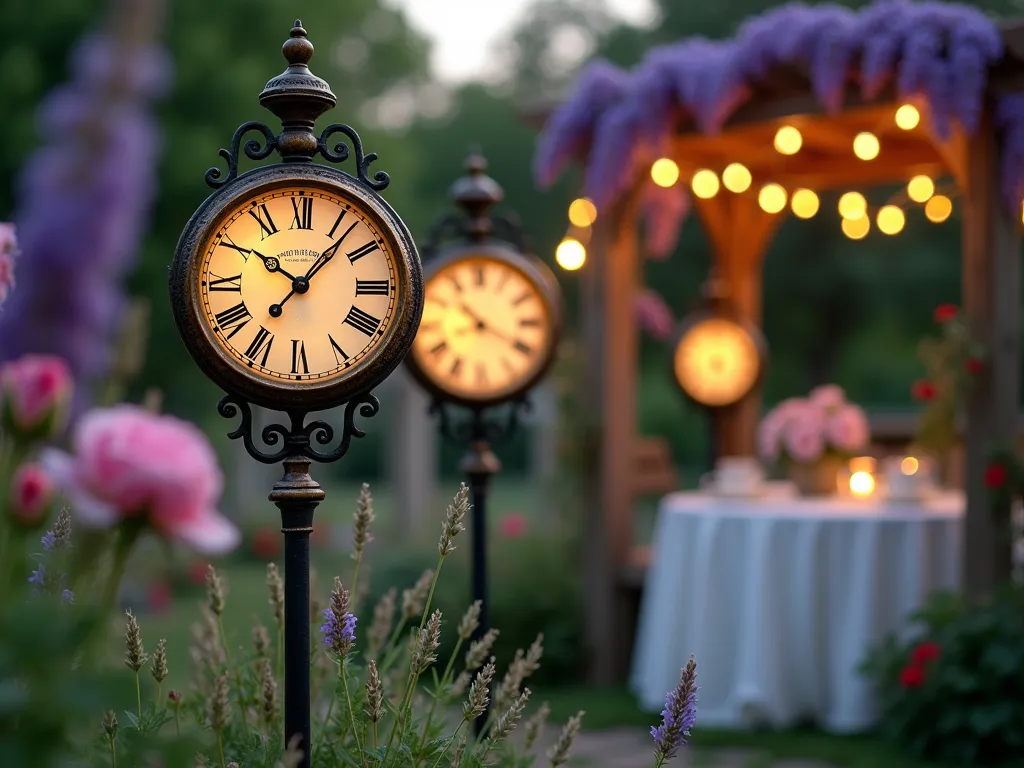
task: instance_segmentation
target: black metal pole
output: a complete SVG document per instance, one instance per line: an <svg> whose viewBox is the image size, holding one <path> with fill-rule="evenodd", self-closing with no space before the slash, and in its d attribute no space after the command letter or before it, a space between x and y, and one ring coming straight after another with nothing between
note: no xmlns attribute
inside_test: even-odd
<svg viewBox="0 0 1024 768"><path fill-rule="evenodd" d="M491 477L501 469L500 461L485 440L477 440L472 442L460 465L460 471L466 474L469 483L472 505L471 530L472 554L472 593L474 601L479 600L481 604L479 626L470 641L477 641L490 629L487 575L487 499ZM478 735L484 726L489 714L489 706L474 723L474 733Z"/></svg>
<svg viewBox="0 0 1024 768"><path fill-rule="evenodd" d="M284 733L286 746L295 734L300 737L298 748L304 753L298 768L309 768L311 745L311 702L310 679L311 648L310 627L310 575L309 542L315 508L326 495L309 474L310 460L303 457L290 457L284 461L284 477L275 484L269 497L281 510L284 545L284 580L285 602L284 631Z"/></svg>

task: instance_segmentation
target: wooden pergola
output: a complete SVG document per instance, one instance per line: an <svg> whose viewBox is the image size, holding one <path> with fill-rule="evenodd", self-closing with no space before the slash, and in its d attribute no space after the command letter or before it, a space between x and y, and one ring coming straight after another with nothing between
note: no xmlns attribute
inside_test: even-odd
<svg viewBox="0 0 1024 768"><path fill-rule="evenodd" d="M917 101L922 118L916 130L899 130L892 119L902 100L891 87L867 103L849 87L840 112L827 114L812 92L809 73L797 67L776 68L754 85L750 97L714 136L699 132L692 122L682 118L666 155L679 165L683 185L697 168L721 169L730 162L744 163L756 181L772 180L787 189L848 190L903 183L918 173L956 183L962 227L962 306L975 335L987 351L986 364L968 398L964 444L966 496L964 586L970 595L981 596L1010 577L1009 542L997 529L982 478L991 447L1012 442L1017 427L1020 395L1021 209L1010 210L1000 192L998 133L994 124L994 102L999 95L1024 90L1024 21L1001 25L1005 55L990 71L979 128L970 137L956 124L945 140L929 129L928 103ZM643 478L637 469L638 332L634 306L642 275L639 204L644 179L639 175L630 189L599 214L588 249L588 262L581 274L585 307L586 389L590 410L601 414L590 444L587 556L588 632L594 682L608 683L624 679L636 612L635 582L628 576L644 564L633 544L633 511ZM754 196L722 192L710 199L693 201L712 250L717 274L726 282L735 314L760 327L762 310L762 256L785 215L764 213ZM722 414L715 428L720 455L746 456L755 454L755 430L763 409L759 391ZM799 127L804 145L796 155L784 156L773 150L773 135L783 123ZM869 163L856 158L850 149L855 134L869 130L880 138L881 154Z"/></svg>

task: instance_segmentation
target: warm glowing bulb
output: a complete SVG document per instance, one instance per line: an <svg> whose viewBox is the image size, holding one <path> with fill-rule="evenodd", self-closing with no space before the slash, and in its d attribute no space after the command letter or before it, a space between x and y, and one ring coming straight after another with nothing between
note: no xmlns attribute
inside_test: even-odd
<svg viewBox="0 0 1024 768"><path fill-rule="evenodd" d="M555 255L556 261L560 267L568 271L573 271L582 267L586 259L586 249L579 241L571 238L566 238L557 246Z"/></svg>
<svg viewBox="0 0 1024 768"><path fill-rule="evenodd" d="M876 222L879 230L884 234L889 235L894 235L902 231L905 225L905 215L902 209L894 205L886 205L879 210L876 218Z"/></svg>
<svg viewBox="0 0 1024 768"><path fill-rule="evenodd" d="M919 468L919 461L913 457L905 457L901 463L901 472L905 475L910 476L916 474Z"/></svg>
<svg viewBox="0 0 1024 768"><path fill-rule="evenodd" d="M792 155L797 153L800 149L802 145L802 136L799 130L792 126L782 126L777 131L774 138L774 147L780 153L786 155Z"/></svg>
<svg viewBox="0 0 1024 768"><path fill-rule="evenodd" d="M741 193L746 191L750 186L752 182L752 176L749 170L745 166L740 163L731 163L722 171L722 182L726 189L735 193Z"/></svg>
<svg viewBox="0 0 1024 768"><path fill-rule="evenodd" d="M597 209L593 202L587 198L581 198L573 201L570 205L568 211L568 217L570 222L576 227L585 228L591 226L597 218Z"/></svg>
<svg viewBox="0 0 1024 768"><path fill-rule="evenodd" d="M901 129L910 131L916 127L920 121L920 115L918 110L912 105L908 104L904 104L896 110L895 119L896 125Z"/></svg>
<svg viewBox="0 0 1024 768"><path fill-rule="evenodd" d="M787 195L785 189L778 184L770 183L763 186L760 190L758 196L758 202L760 206L765 212L773 214L779 213L785 208L787 200Z"/></svg>
<svg viewBox="0 0 1024 768"><path fill-rule="evenodd" d="M855 138L853 144L853 152L859 159L867 161L871 160L877 157L880 150L880 144L878 139L873 133L867 132L861 132Z"/></svg>
<svg viewBox="0 0 1024 768"><path fill-rule="evenodd" d="M912 178L907 185L907 195L913 201L919 203L924 203L931 198L935 191L935 185L930 177L923 175L919 175Z"/></svg>
<svg viewBox="0 0 1024 768"><path fill-rule="evenodd" d="M838 209L840 214L843 218L852 220L861 218L865 216L867 209L867 202L864 196L857 192L847 192L841 196L838 205Z"/></svg>
<svg viewBox="0 0 1024 768"><path fill-rule="evenodd" d="M651 171L652 180L659 186L667 188L673 186L679 178L680 172L677 164L672 160L668 158L662 158L657 160L652 164Z"/></svg>
<svg viewBox="0 0 1024 768"><path fill-rule="evenodd" d="M850 477L849 484L851 492L855 495L860 496L868 496L875 490L875 482L874 478L870 473L863 471L859 471L853 473Z"/></svg>
<svg viewBox="0 0 1024 768"><path fill-rule="evenodd" d="M844 234L851 239L856 240L862 239L870 232L870 219L866 215L856 219L843 218L841 223L841 227Z"/></svg>
<svg viewBox="0 0 1024 768"><path fill-rule="evenodd" d="M794 215L802 219L810 219L819 211L820 203L818 196L812 191L808 189L798 189L793 192L791 199L791 209Z"/></svg>
<svg viewBox="0 0 1024 768"><path fill-rule="evenodd" d="M705 199L713 198L719 192L720 186L718 177L713 171L706 169L701 169L695 172L691 180L691 187L694 193L698 198Z"/></svg>
<svg viewBox="0 0 1024 768"><path fill-rule="evenodd" d="M940 223L946 220L950 215L952 211L952 201L947 197L943 195L935 195L926 202L924 210L927 218L931 221L936 223Z"/></svg>

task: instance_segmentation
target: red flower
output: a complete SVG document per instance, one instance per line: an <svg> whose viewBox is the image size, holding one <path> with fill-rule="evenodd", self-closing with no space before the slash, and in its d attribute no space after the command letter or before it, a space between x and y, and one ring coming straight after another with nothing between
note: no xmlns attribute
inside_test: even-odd
<svg viewBox="0 0 1024 768"><path fill-rule="evenodd" d="M174 704L180 703L182 697L180 692L175 690L171 690L168 694L168 699Z"/></svg>
<svg viewBox="0 0 1024 768"><path fill-rule="evenodd" d="M959 310L956 305L947 303L938 306L934 311L934 321L937 323L946 323L952 321L957 317Z"/></svg>
<svg viewBox="0 0 1024 768"><path fill-rule="evenodd" d="M281 550L281 535L273 529L269 528L260 528L253 535L250 546L252 554L259 559L270 560L276 559Z"/></svg>
<svg viewBox="0 0 1024 768"><path fill-rule="evenodd" d="M923 666L931 662L936 661L941 657L941 647L936 643L932 641L927 641L921 643L914 648L911 655L910 666Z"/></svg>
<svg viewBox="0 0 1024 768"><path fill-rule="evenodd" d="M525 535L529 526L527 518L522 513L510 513L501 518L498 525L499 532L502 537L506 539L518 539Z"/></svg>
<svg viewBox="0 0 1024 768"><path fill-rule="evenodd" d="M899 678L899 684L905 688L916 688L923 685L926 679L924 667L913 665L907 665L901 672Z"/></svg>
<svg viewBox="0 0 1024 768"><path fill-rule="evenodd" d="M918 400L927 401L934 399L937 393L935 385L926 380L918 380L912 385L911 392L913 397Z"/></svg>
<svg viewBox="0 0 1024 768"><path fill-rule="evenodd" d="M984 367L982 360L974 357L968 357L965 362L965 368L968 373L973 374L979 373Z"/></svg>
<svg viewBox="0 0 1024 768"><path fill-rule="evenodd" d="M991 489L996 489L1001 487L1006 483L1008 476L1008 471L1004 465L997 463L993 463L988 466L984 473L984 482L986 486Z"/></svg>

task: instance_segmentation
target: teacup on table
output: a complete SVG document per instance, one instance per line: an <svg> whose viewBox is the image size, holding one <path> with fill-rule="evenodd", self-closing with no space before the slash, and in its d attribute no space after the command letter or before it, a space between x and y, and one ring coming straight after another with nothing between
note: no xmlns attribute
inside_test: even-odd
<svg viewBox="0 0 1024 768"><path fill-rule="evenodd" d="M720 495L742 497L759 495L763 488L764 482L764 470L758 461L751 457L722 457L717 461L714 474L713 490Z"/></svg>
<svg viewBox="0 0 1024 768"><path fill-rule="evenodd" d="M930 481L930 463L923 458L894 456L886 459L883 464L883 469L888 497L893 500L911 501L919 499L923 496Z"/></svg>

